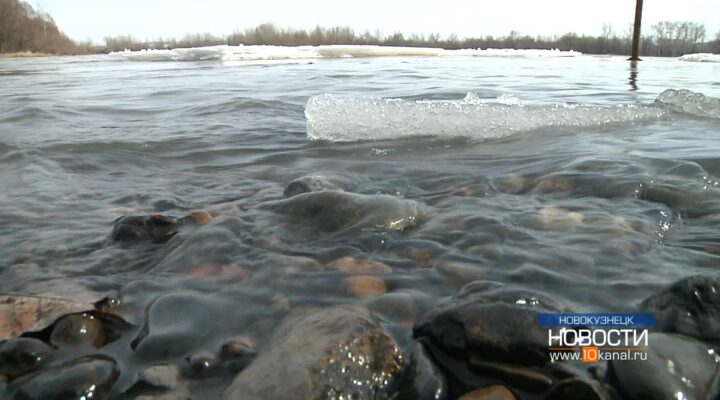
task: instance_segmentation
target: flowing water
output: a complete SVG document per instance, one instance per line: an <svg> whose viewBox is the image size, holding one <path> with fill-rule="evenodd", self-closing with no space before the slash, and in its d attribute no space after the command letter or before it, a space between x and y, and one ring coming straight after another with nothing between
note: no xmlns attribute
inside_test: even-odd
<svg viewBox="0 0 720 400"><path fill-rule="evenodd" d="M720 259L720 121L714 98L720 97L720 64L648 58L634 67L622 58L581 56L568 58L446 56L318 59L311 63L254 65L216 60L139 62L108 56L0 60L0 291L94 301L107 296L122 299L118 313L137 328L150 321L169 332L156 341L146 341L134 357L124 347L135 333L102 351L123 361L125 370L216 348L224 339L242 334L262 336L290 307L366 302L346 292L343 273L323 266L345 256L382 261L393 269L383 277L389 292L411 293L417 300L419 315L475 279L510 283L545 294L585 312L622 312L661 287L689 275L717 272ZM386 194L414 201L419 211L413 226L401 230L373 225L336 226L277 210L288 182L305 175L329 176L346 191L368 195ZM124 215L164 214L179 218L195 210L215 210L212 224L184 229L165 243L113 243L107 239L115 220ZM383 321L402 344L411 338L411 329L387 316ZM686 89L692 92L670 93L671 108L656 100L665 89ZM165 299L164 313L145 315L146 306ZM127 377L115 386L116 395L133 383ZM710 96L699 106L692 95Z"/></svg>

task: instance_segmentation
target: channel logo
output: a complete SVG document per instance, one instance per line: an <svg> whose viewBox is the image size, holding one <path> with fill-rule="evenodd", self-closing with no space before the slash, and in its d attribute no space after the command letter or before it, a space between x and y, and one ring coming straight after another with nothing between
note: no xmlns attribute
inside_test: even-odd
<svg viewBox="0 0 720 400"><path fill-rule="evenodd" d="M552 362L574 360L589 363L612 360L646 360L647 356L649 329L656 325L652 314L565 314L539 313L538 319L541 326L547 329L549 355Z"/></svg>

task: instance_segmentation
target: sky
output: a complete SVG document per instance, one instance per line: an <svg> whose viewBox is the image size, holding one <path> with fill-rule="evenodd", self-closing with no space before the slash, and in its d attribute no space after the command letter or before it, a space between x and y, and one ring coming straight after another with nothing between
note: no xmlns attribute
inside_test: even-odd
<svg viewBox="0 0 720 400"><path fill-rule="evenodd" d="M209 0L200 1L178 0L29 0L30 3L50 13L62 30L75 40L92 40L97 43L104 43L103 37L130 34L138 39L179 38L189 33L208 33L224 35L269 21L281 27L310 28L317 26L350 26L358 32L371 31L389 35L395 32L450 35L454 33L460 37L503 36L514 30L522 34L550 36L570 32L581 34L599 35L603 24L611 24L617 34L623 35L634 18L635 0L442 0L358 0L354 1L330 0ZM688 21L704 23L711 38L720 30L720 0L644 0L643 26L646 33L651 25L660 21Z"/></svg>

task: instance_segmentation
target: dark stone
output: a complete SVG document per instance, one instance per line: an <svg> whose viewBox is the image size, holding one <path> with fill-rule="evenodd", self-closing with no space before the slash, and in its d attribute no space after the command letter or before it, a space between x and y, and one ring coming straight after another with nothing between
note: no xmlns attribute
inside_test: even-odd
<svg viewBox="0 0 720 400"><path fill-rule="evenodd" d="M185 375L191 378L200 379L222 375L224 371L222 360L214 355L207 353L197 353L186 358L187 367L186 370Z"/></svg>
<svg viewBox="0 0 720 400"><path fill-rule="evenodd" d="M492 377L500 379L505 383L511 386L530 392L540 393L546 391L552 386L553 382L551 378L545 374L537 370L514 365L495 362L488 362L472 357L469 363L472 370L480 375Z"/></svg>
<svg viewBox="0 0 720 400"><path fill-rule="evenodd" d="M414 338L427 338L447 353L455 357L466 359L472 357L479 359L526 365L543 365L549 361L547 335L547 331L539 326L536 311L557 311L550 302L544 303L539 300L542 296L525 293L513 294L508 290L492 292L485 298L482 293L472 295L464 293L446 305L431 311L414 327ZM515 299L509 304L504 303L509 299Z"/></svg>
<svg viewBox="0 0 720 400"><path fill-rule="evenodd" d="M106 332L100 319L94 313L81 313L77 314L71 314L63 317L56 322L50 338L51 343L56 346L91 346L96 348L100 348L106 344Z"/></svg>
<svg viewBox="0 0 720 400"><path fill-rule="evenodd" d="M4 374L12 378L37 370L51 357L53 350L49 345L39 340L31 338L16 338L0 342L0 374Z"/></svg>
<svg viewBox="0 0 720 400"><path fill-rule="evenodd" d="M325 176L317 175L305 176L294 180L288 184L283 193L284 197L291 197L296 195L310 192L327 191L341 191L340 187L331 181L331 179Z"/></svg>
<svg viewBox="0 0 720 400"><path fill-rule="evenodd" d="M698 275L683 279L665 288L649 297L641 303L640 308L643 312L651 313L655 316L656 326L655 331L679 333L705 340L720 340L720 280L716 277Z"/></svg>
<svg viewBox="0 0 720 400"><path fill-rule="evenodd" d="M613 360L609 362L608 380L622 395L625 400L636 400L684 399L688 400L717 399L720 394L718 383L720 368L717 354L705 344L694 339L680 335L660 333L649 334L648 342L647 361L643 359L623 361Z"/></svg>
<svg viewBox="0 0 720 400"><path fill-rule="evenodd" d="M237 373L245 368L254 360L257 355L254 341L247 337L236 337L225 342L220 349L220 358L225 361L226 369L232 372Z"/></svg>
<svg viewBox="0 0 720 400"><path fill-rule="evenodd" d="M581 378L571 378L558 382L546 395L543 400L612 400L612 398L603 384L597 381Z"/></svg>
<svg viewBox="0 0 720 400"><path fill-rule="evenodd" d="M448 398L448 392L447 383L440 369L434 365L428 353L420 343L414 342L408 356L407 367L402 387L399 394L399 400L443 400Z"/></svg>
<svg viewBox="0 0 720 400"><path fill-rule="evenodd" d="M172 217L156 214L157 215L139 216L128 216L122 217L116 220L110 236L111 241L121 242L150 241L160 243L167 241L178 232L178 221Z"/></svg>
<svg viewBox="0 0 720 400"><path fill-rule="evenodd" d="M250 366L238 375L223 396L227 400L241 398L245 400L270 399L280 400L291 399L295 400L333 398L358 398L387 399L392 395L393 387L398 383L403 367L402 357L394 339L384 331L365 306L336 306L326 309L307 311L287 318L276 331L266 348Z"/></svg>
<svg viewBox="0 0 720 400"><path fill-rule="evenodd" d="M16 380L9 386L10 399L16 400L74 400L86 399L101 400L107 398L112 386L119 376L115 361L105 356L96 355L96 356L83 357L55 367L43 370Z"/></svg>

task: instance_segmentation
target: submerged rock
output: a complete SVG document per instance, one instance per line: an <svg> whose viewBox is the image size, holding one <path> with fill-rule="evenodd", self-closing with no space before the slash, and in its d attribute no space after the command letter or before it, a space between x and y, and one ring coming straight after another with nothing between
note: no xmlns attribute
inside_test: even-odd
<svg viewBox="0 0 720 400"><path fill-rule="evenodd" d="M387 293L387 287L384 280L376 276L364 275L355 275L345 278L344 281L345 287L347 292L357 298L365 298L377 296Z"/></svg>
<svg viewBox="0 0 720 400"><path fill-rule="evenodd" d="M333 261L327 264L328 268L352 274L388 274L392 272L392 268L385 263L375 260L365 260L347 256Z"/></svg>
<svg viewBox="0 0 720 400"><path fill-rule="evenodd" d="M178 385L180 378L180 372L177 366L170 364L166 364L162 365L157 365L147 368L140 373L138 377L138 381L158 389L170 390L174 388Z"/></svg>
<svg viewBox="0 0 720 400"><path fill-rule="evenodd" d="M547 346L547 330L540 327L536 312L556 312L564 310L563 306L543 295L519 289L505 287L483 282L477 282L466 285L457 296L448 303L427 313L414 328L414 338L429 340L449 355L465 360L474 359L526 365L543 365L549 361Z"/></svg>
<svg viewBox="0 0 720 400"><path fill-rule="evenodd" d="M597 381L588 379L575 377L558 382L545 396L542 400L612 400L611 396L603 384Z"/></svg>
<svg viewBox="0 0 720 400"><path fill-rule="evenodd" d="M236 399L253 400L258 399L293 400L327 398L364 398L383 399L390 398L388 391L399 378L403 367L403 360L395 340L384 331L365 306L337 306L288 318L278 329L266 348L252 364L237 376L224 395L224 400Z"/></svg>
<svg viewBox="0 0 720 400"><path fill-rule="evenodd" d="M189 213L186 217L182 218L182 222L193 223L199 225L205 225L209 224L213 222L213 216L209 212L203 211L197 211Z"/></svg>
<svg viewBox="0 0 720 400"><path fill-rule="evenodd" d="M447 383L442 372L432 361L428 353L420 343L415 342L409 353L405 378L399 398L403 400L444 400L448 398L448 392Z"/></svg>
<svg viewBox="0 0 720 400"><path fill-rule="evenodd" d="M14 381L9 388L9 399L38 400L92 399L97 400L106 399L112 386L119 376L115 361L105 356L96 355L96 356L83 357L55 367L41 371Z"/></svg>
<svg viewBox="0 0 720 400"><path fill-rule="evenodd" d="M516 400L516 398L510 390L504 386L500 385L494 385L487 387L483 388L474 390L465 394L461 396L458 400Z"/></svg>
<svg viewBox="0 0 720 400"><path fill-rule="evenodd" d="M647 360L623 361L611 360L609 364L609 380L627 400L638 400L682 399L686 400L717 399L720 394L720 388L718 384L720 377L720 357L707 345L694 339L679 335L659 333L651 333L648 340Z"/></svg>
<svg viewBox="0 0 720 400"><path fill-rule="evenodd" d="M112 231L109 237L111 241L120 242L124 242L141 241L146 240L161 243L167 241L173 236L178 233L178 221L171 217L158 214L153 215L141 216L128 216L122 217L116 220Z"/></svg>
<svg viewBox="0 0 720 400"><path fill-rule="evenodd" d="M288 184L283 193L286 198L301 194L310 192L329 191L341 191L342 189L336 184L332 182L332 179L326 176L318 175L313 175L309 176L304 176L294 180Z"/></svg>
<svg viewBox="0 0 720 400"><path fill-rule="evenodd" d="M535 311L500 303L485 304L474 302L468 302L433 311L422 319L414 328L414 337L418 339L424 338L428 339L452 356L462 358L476 356L483 359L529 365L542 365L549 361L547 346L547 331L540 328Z"/></svg>
<svg viewBox="0 0 720 400"><path fill-rule="evenodd" d="M656 324L656 331L681 333L690 336L706 340L720 340L720 279L715 277L698 275L683 279L663 289L642 302L639 308L644 312L653 313Z"/></svg>
<svg viewBox="0 0 720 400"><path fill-rule="evenodd" d="M55 323L50 339L51 343L56 346L67 346L84 345L99 348L106 344L106 333L102 323L98 317L91 313L78 313L64 316Z"/></svg>
<svg viewBox="0 0 720 400"><path fill-rule="evenodd" d="M270 204L269 207L278 213L287 216L288 222L312 231L335 232L353 228L364 229L379 229L403 231L416 225L423 212L423 205L415 201L387 195L365 195L333 191L323 191L302 194Z"/></svg>
<svg viewBox="0 0 720 400"><path fill-rule="evenodd" d="M46 361L51 357L53 350L49 345L39 340L31 338L16 338L0 342L0 373L14 378L41 368Z"/></svg>

